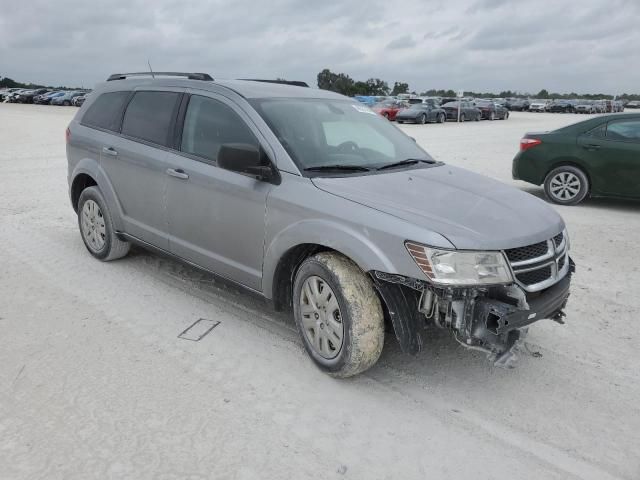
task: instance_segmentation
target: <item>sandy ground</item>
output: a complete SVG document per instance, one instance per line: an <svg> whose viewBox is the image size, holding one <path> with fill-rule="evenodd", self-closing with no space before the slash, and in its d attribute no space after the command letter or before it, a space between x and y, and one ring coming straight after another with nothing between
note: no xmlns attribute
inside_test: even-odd
<svg viewBox="0 0 640 480"><path fill-rule="evenodd" d="M267 304L189 268L138 249L121 261L104 264L92 259L84 249L67 195L64 130L76 109L0 104L0 477L4 479L297 479L312 478L393 479L640 479L640 367L638 315L640 311L639 203L598 200L559 210L568 223L577 270L565 326L547 321L534 325L516 370L495 369L480 354L460 347L443 332L434 330L425 352L415 358L402 355L393 337L388 337L380 363L365 374L343 382L319 373L305 354L289 317L273 313ZM523 132L549 129L581 119L573 115L514 113L508 121L402 127L437 158L511 183L511 161ZM222 322L199 343L176 338L178 334L200 317ZM517 186L539 195L541 190L517 182Z"/></svg>

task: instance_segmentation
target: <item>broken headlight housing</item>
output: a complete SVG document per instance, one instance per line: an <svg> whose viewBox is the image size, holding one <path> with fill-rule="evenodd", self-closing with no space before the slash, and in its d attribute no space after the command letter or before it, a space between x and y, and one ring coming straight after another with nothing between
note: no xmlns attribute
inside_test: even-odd
<svg viewBox="0 0 640 480"><path fill-rule="evenodd" d="M460 251L439 249L413 242L407 241L405 245L409 253L422 271L434 284L458 286L473 285L492 285L509 283L513 282L513 277L509 266L502 252L498 251Z"/></svg>

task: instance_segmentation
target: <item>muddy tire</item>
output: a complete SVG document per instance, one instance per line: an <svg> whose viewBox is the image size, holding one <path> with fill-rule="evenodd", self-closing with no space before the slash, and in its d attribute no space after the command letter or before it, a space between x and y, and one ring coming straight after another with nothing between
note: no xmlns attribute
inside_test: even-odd
<svg viewBox="0 0 640 480"><path fill-rule="evenodd" d="M125 256L129 252L130 244L119 239L115 232L111 215L103 196L96 186L85 188L81 194L78 203L78 223L82 239L89 253L96 258L103 261L111 261Z"/></svg>
<svg viewBox="0 0 640 480"><path fill-rule="evenodd" d="M340 254L329 252L323 252L306 259L296 273L293 288L294 317L307 352L321 370L332 376L342 378L353 376L366 370L376 363L382 351L384 340L384 325L382 305L371 280L355 263Z"/></svg>

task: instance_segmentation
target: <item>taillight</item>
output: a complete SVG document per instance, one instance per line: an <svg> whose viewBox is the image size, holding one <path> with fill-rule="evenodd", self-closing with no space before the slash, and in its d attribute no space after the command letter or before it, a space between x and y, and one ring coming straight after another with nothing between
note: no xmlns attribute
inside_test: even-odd
<svg viewBox="0 0 640 480"><path fill-rule="evenodd" d="M70 141L71 135L70 128L67 128L65 134L66 143L68 144Z"/></svg>
<svg viewBox="0 0 640 480"><path fill-rule="evenodd" d="M538 145L542 143L542 141L538 139L528 138L522 138L520 142L520 151L525 151Z"/></svg>

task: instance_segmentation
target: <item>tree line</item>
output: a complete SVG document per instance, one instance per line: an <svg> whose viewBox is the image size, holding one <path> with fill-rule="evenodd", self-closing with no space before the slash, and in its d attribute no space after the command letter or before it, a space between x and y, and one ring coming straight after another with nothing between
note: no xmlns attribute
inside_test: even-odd
<svg viewBox="0 0 640 480"><path fill-rule="evenodd" d="M16 81L8 77L4 77L0 75L0 88L19 88L32 89L47 88L55 90L59 90L80 89L76 87L56 86L49 86L38 84L30 83L24 83Z"/></svg>
<svg viewBox="0 0 640 480"><path fill-rule="evenodd" d="M371 78L365 81L354 80L348 74L332 72L328 69L324 69L316 75L318 88L332 91L349 96L361 95L366 96L393 96L403 93L408 93L423 96L456 97L456 92L451 89L432 89L418 93L414 90L410 90L408 83L395 81L392 89L388 83L378 78ZM477 98L528 98L551 99L572 99L576 98L589 99L613 99L615 95L600 93L595 94L587 93L580 94L575 92L566 93L550 92L545 88L536 93L520 92L510 90L497 92L480 92L464 91L465 96ZM615 97L621 100L640 100L640 94L630 94L624 93Z"/></svg>

